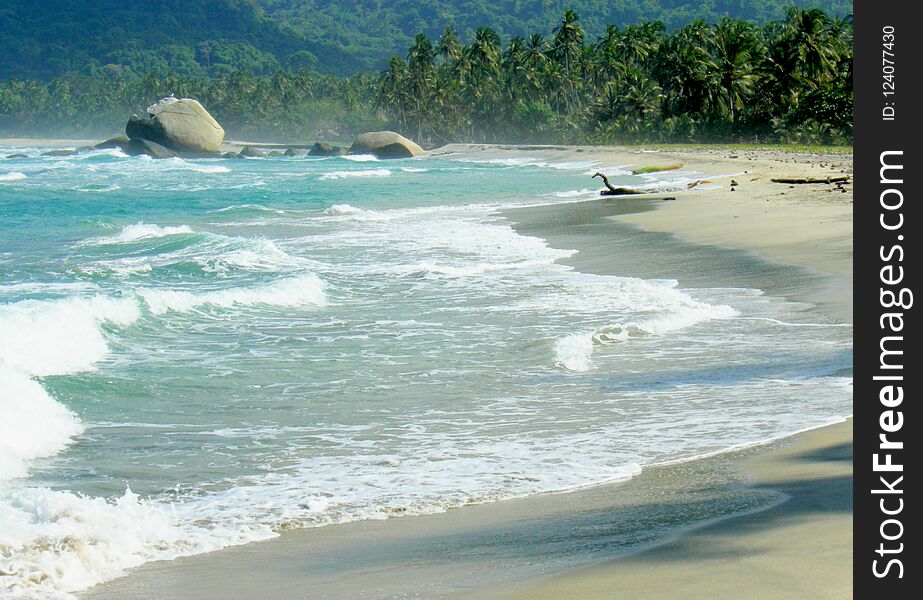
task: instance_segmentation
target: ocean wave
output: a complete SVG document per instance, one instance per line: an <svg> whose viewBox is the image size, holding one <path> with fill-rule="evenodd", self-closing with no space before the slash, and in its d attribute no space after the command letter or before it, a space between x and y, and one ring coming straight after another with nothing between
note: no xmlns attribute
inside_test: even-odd
<svg viewBox="0 0 923 600"><path fill-rule="evenodd" d="M210 211L208 211L214 213L235 212L239 211L243 212L250 211L268 212L276 214L286 214L285 210L271 208L261 204L237 204Z"/></svg>
<svg viewBox="0 0 923 600"><path fill-rule="evenodd" d="M459 162L496 165L510 167L533 167L548 168L567 171L586 169L598 164L599 161L595 160L574 161L570 160L550 160L524 156L515 157L480 158L468 155L462 158L452 159Z"/></svg>
<svg viewBox="0 0 923 600"><path fill-rule="evenodd" d="M171 268L183 265L195 265L204 272L223 273L236 269L264 271L288 271L314 266L313 261L288 254L269 239L230 236L208 232L194 232L190 229L186 238L170 245L171 249L154 254L137 256L133 255L97 260L78 267L82 272L90 274L108 272L121 276L129 276L150 272L156 268ZM163 236L188 233L177 228L159 228L172 231L151 230ZM90 242L96 245L110 243L122 233L106 238L96 238ZM158 236L136 238L132 243L159 239ZM142 228L135 231L129 231L127 237L136 233L144 234L146 230Z"/></svg>
<svg viewBox="0 0 923 600"><path fill-rule="evenodd" d="M87 184L81 187L74 188L76 192L87 193L103 193L121 190L122 188L117 184L108 185L96 184Z"/></svg>
<svg viewBox="0 0 923 600"><path fill-rule="evenodd" d="M84 244L98 245L131 243L143 240L182 234L194 234L193 230L187 225L171 226L162 227L156 224L150 224L139 222L123 227L118 234L87 240Z"/></svg>
<svg viewBox="0 0 923 600"><path fill-rule="evenodd" d="M29 462L37 458L55 455L68 445L72 438L84 431L81 423L71 411L54 400L43 387L25 372L5 366L0 361L0 413L3 417L0 421L0 482L25 476ZM0 535L0 550L3 544L2 535Z"/></svg>
<svg viewBox="0 0 923 600"><path fill-rule="evenodd" d="M581 372L592 370L595 366L592 357L596 347L651 335L658 335L680 330L709 321L733 318L739 315L738 310L726 305L715 305L697 301L681 291L670 287L652 286L651 292L660 296L635 307L635 312L657 313L648 317L629 322L609 324L588 332L572 334L556 340L553 345L555 364L568 370ZM631 295L636 299L639 294L635 293Z"/></svg>
<svg viewBox="0 0 923 600"><path fill-rule="evenodd" d="M561 192L557 192L553 195L560 198L570 198L592 196L594 197L599 195L599 189L584 188L579 190L572 190Z"/></svg>
<svg viewBox="0 0 923 600"><path fill-rule="evenodd" d="M340 215L357 214L365 212L361 209L345 203L343 204L334 204L324 210L324 213L328 215Z"/></svg>
<svg viewBox="0 0 923 600"><path fill-rule="evenodd" d="M19 181L27 178L27 175L21 172L14 171L6 173L0 174L0 182L4 182Z"/></svg>
<svg viewBox="0 0 923 600"><path fill-rule="evenodd" d="M208 174L229 173L231 172L231 169L225 166L219 165L205 165L195 164L189 169L195 172Z"/></svg>
<svg viewBox="0 0 923 600"><path fill-rule="evenodd" d="M0 362L34 376L65 375L92 369L94 364L106 356L109 350L101 325L107 323L125 327L139 319L138 305L134 300L95 296L87 298L70 298L59 300L25 300L0 306Z"/></svg>
<svg viewBox="0 0 923 600"><path fill-rule="evenodd" d="M370 154L351 154L338 157L347 160L357 162L377 162L381 160L374 155Z"/></svg>
<svg viewBox="0 0 923 600"><path fill-rule="evenodd" d="M314 274L300 276L284 279L267 285L200 292L191 292L182 290L142 289L138 293L144 300L153 314L158 315L171 311L176 312L185 312L198 307L209 306L228 308L240 306L264 305L281 307L322 306L326 305L325 283Z"/></svg>
<svg viewBox="0 0 923 600"><path fill-rule="evenodd" d="M334 171L325 173L320 176L318 180L334 180L348 178L387 177L393 173L387 169L371 169L369 170L343 171Z"/></svg>
<svg viewBox="0 0 923 600"><path fill-rule="evenodd" d="M139 313L136 302L96 296L89 298L70 298L58 300L25 300L0 306L0 403L0 481L25 476L30 460L56 454L83 430L75 414L55 400L35 378L54 375L66 375L90 370L110 352L102 327L105 322L125 326L137 320Z"/></svg>

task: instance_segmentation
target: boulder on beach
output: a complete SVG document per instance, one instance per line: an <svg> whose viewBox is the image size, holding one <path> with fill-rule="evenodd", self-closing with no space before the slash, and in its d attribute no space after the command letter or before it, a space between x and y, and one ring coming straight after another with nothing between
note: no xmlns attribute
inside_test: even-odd
<svg viewBox="0 0 923 600"><path fill-rule="evenodd" d="M284 152L284 156L290 157L304 155L309 153L309 151L304 149L298 148L289 148Z"/></svg>
<svg viewBox="0 0 923 600"><path fill-rule="evenodd" d="M370 132L362 134L355 139L349 151L350 154L371 154L381 159L387 159L408 158L421 155L425 152L419 145L399 134L391 131L380 131L378 132Z"/></svg>
<svg viewBox="0 0 923 600"><path fill-rule="evenodd" d="M129 143L124 146L123 151L132 156L142 155L146 155L156 159L160 159L176 157L177 153L166 147L153 141L141 138L132 138Z"/></svg>
<svg viewBox="0 0 923 600"><path fill-rule="evenodd" d="M133 140L139 138L151 141L178 152L207 153L218 153L225 131L197 100L187 98L179 99L170 96L148 107L148 117L132 116L126 126L126 135Z"/></svg>
<svg viewBox="0 0 923 600"><path fill-rule="evenodd" d="M319 142L314 143L308 152L308 154L316 156L338 156L346 153L347 149L341 146L337 146L324 142L317 141Z"/></svg>

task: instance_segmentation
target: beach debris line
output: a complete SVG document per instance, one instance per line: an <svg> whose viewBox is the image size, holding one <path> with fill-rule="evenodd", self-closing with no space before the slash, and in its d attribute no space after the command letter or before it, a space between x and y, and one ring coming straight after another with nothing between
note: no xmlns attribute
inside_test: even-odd
<svg viewBox="0 0 923 600"><path fill-rule="evenodd" d="M628 195L643 194L645 192L631 188L621 187L615 187L611 185L606 175L598 171L591 177L594 178L598 177L602 178L604 185L608 188L605 190L601 190L599 195Z"/></svg>
<svg viewBox="0 0 923 600"><path fill-rule="evenodd" d="M632 174L636 175L680 169L683 165L682 163L670 163L672 164L647 166L632 170Z"/></svg>
<svg viewBox="0 0 923 600"><path fill-rule="evenodd" d="M841 176L821 178L806 177L800 178L794 178L784 177L771 179L771 182L787 184L820 184L845 183L849 181L850 177L848 176Z"/></svg>

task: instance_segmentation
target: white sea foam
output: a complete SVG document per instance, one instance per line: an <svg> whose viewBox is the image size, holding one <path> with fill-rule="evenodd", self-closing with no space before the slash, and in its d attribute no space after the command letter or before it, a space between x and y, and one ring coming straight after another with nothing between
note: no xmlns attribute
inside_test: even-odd
<svg viewBox="0 0 923 600"><path fill-rule="evenodd" d="M105 357L109 350L101 325L107 323L122 326L128 326L139 318L138 304L132 299L115 299L102 296L56 300L26 300L0 306L0 362L35 376L60 375L75 373L92 369L94 364Z"/></svg>
<svg viewBox="0 0 923 600"><path fill-rule="evenodd" d="M153 314L158 315L171 311L183 312L207 305L225 308L237 306L265 305L282 307L321 306L326 305L325 284L321 279L313 274L299 276L283 279L267 285L242 288L235 288L203 292L191 292L182 290L148 289L139 290L139 294L144 300Z"/></svg>
<svg viewBox="0 0 923 600"><path fill-rule="evenodd" d="M586 169L598 164L597 160L572 161L550 160L546 158L539 159L531 156L487 158L482 158L475 156L466 156L462 158L453 159L459 162L483 164L490 164L511 167L532 167L549 168L561 170L579 170Z"/></svg>
<svg viewBox="0 0 923 600"><path fill-rule="evenodd" d="M71 158L77 160L84 160L101 157L127 158L130 156L118 148L109 148L105 149L96 149L85 152L81 152L72 156Z"/></svg>
<svg viewBox="0 0 923 600"><path fill-rule="evenodd" d="M66 592L75 592L120 575L127 569L154 560L163 560L269 538L276 535L267 528L257 525L201 527L191 524L193 519L184 519L170 506L142 500L129 489L119 498L108 500L35 487L11 486L0 491L0 568L4 576L0 577L0 596L16 598L55 598L70 597Z"/></svg>
<svg viewBox="0 0 923 600"><path fill-rule="evenodd" d="M557 192L553 195L560 198L565 198L588 197L586 196L594 197L599 195L599 189L584 188L579 190L572 190L561 192Z"/></svg>
<svg viewBox="0 0 923 600"><path fill-rule="evenodd" d="M193 230L188 225L170 226L163 227L156 224L150 224L140 222L123 227L119 233L112 236L107 236L99 238L94 238L85 242L87 244L94 244L98 245L107 244L114 244L131 243L142 240L182 234L192 234Z"/></svg>
<svg viewBox="0 0 923 600"><path fill-rule="evenodd" d="M374 155L370 154L351 154L349 155L344 155L340 157L346 160L357 162L377 162L381 160Z"/></svg>
<svg viewBox="0 0 923 600"><path fill-rule="evenodd" d="M0 413L3 417L0 421L0 482L26 475L28 462L36 458L51 456L59 452L68 444L72 437L81 433L83 428L74 414L53 399L41 385L24 372L4 365L0 360ZM0 524L4 523L0 504Z"/></svg>
<svg viewBox="0 0 923 600"><path fill-rule="evenodd" d="M593 348L593 338L591 334L574 334L555 341L554 346L555 355L557 363L569 370L574 371L587 371L591 369L595 366L591 359Z"/></svg>
<svg viewBox="0 0 923 600"><path fill-rule="evenodd" d="M625 322L608 324L591 331L568 335L555 341L554 346L555 364L573 371L588 371L595 367L592 357L595 347L616 342L623 342L635 337L665 334L709 321L736 317L740 313L730 306L711 304L696 300L687 293L676 288L676 281L648 281L631 278L587 276L574 290L541 298L538 303L532 300L513 306L513 310L570 310L592 314L602 312L633 315L635 319Z"/></svg>
<svg viewBox="0 0 923 600"><path fill-rule="evenodd" d="M335 215L358 214L364 211L361 209L345 203L343 204L335 204L324 210L324 213L330 215Z"/></svg>
<svg viewBox="0 0 923 600"><path fill-rule="evenodd" d="M110 272L120 276L129 276L151 272L155 268L166 268L184 264L196 264L205 272L225 273L237 268L250 270L282 272L312 267L315 263L307 259L291 255L282 250L272 240L221 235L208 232L200 232L190 237L187 244L176 249L154 255L132 256L121 256L117 258L97 260L79 267L84 273ZM100 243L98 237L92 243Z"/></svg>
<svg viewBox="0 0 923 600"><path fill-rule="evenodd" d="M0 173L0 182L20 181L27 178L27 175L21 172L13 171L12 172Z"/></svg>
<svg viewBox="0 0 923 600"><path fill-rule="evenodd" d="M78 188L74 190L82 193L103 193L121 190L122 188L117 184L110 185L89 185Z"/></svg>
<svg viewBox="0 0 923 600"><path fill-rule="evenodd" d="M219 165L207 165L197 164L192 166L190 170L201 173L213 174L222 173L230 173L231 169L225 166Z"/></svg>
<svg viewBox="0 0 923 600"><path fill-rule="evenodd" d="M319 177L319 180L333 180L349 178L387 177L393 173L388 169L370 169L368 170L342 171L334 171L325 173Z"/></svg>
<svg viewBox="0 0 923 600"><path fill-rule="evenodd" d="M237 211L244 211L251 210L269 212L276 214L286 214L286 211L279 209L274 209L261 204L239 204L225 207L211 211L209 212L219 213Z"/></svg>

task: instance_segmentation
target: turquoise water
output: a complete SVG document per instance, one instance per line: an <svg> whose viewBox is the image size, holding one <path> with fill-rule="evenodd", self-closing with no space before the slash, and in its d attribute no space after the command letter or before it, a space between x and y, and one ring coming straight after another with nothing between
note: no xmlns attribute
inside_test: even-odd
<svg viewBox="0 0 923 600"><path fill-rule="evenodd" d="M372 157L157 161L104 151L63 158L39 157L0 160L0 421L0 570L0 594L49 596L85 588L138 564L271 537L286 529L426 512L632 476L647 464L684 459L830 422L851 412L851 328L831 323L799 305L752 290L721 286L681 290L675 281L583 274L557 261L576 253L516 232L497 209L520 205L566 203L595 196L587 187L594 163L508 159L476 162L468 155L377 162ZM622 171L621 182L671 190L696 174L680 173L633 177Z"/></svg>

